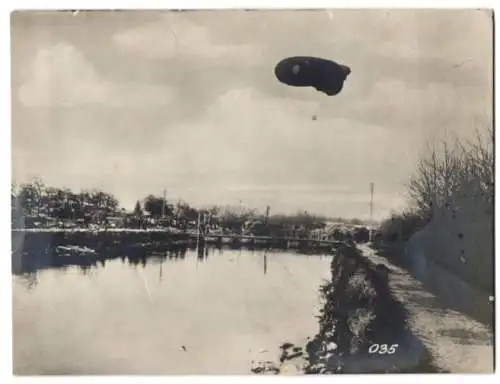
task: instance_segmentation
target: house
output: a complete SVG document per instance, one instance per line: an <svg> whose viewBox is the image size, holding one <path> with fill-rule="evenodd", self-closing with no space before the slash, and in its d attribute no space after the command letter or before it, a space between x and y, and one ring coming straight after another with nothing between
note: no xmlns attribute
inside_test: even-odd
<svg viewBox="0 0 500 384"><path fill-rule="evenodd" d="M124 228L125 226L125 217L119 216L109 216L107 217L106 218L106 223L109 227L114 228Z"/></svg>
<svg viewBox="0 0 500 384"><path fill-rule="evenodd" d="M24 224L26 228L43 228L52 227L57 225L57 223L55 219L45 214L38 214L40 215L32 216L25 216L24 219Z"/></svg>

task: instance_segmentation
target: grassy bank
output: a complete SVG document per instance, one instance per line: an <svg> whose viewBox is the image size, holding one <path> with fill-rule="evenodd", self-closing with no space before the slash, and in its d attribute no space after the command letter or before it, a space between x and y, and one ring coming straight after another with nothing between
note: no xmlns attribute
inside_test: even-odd
<svg viewBox="0 0 500 384"><path fill-rule="evenodd" d="M324 303L319 320L319 332L307 346L308 363L305 369L306 373L399 373L406 372L419 373L436 371L431 362L431 356L421 341L411 332L408 322L408 314L403 304L394 297L388 285L389 270L381 265L374 265L363 257L355 246L347 245L338 250L331 263L332 280L321 287Z"/></svg>
<svg viewBox="0 0 500 384"><path fill-rule="evenodd" d="M282 345L281 367L275 367L276 373L280 372L295 359L301 359L299 373L312 374L355 373L428 373L437 371L432 362L432 356L418 337L413 334L408 323L408 314L406 308L393 296L388 283L389 270L383 266L374 264L365 259L354 245L344 245L336 251L331 264L332 279L321 287L321 295L323 299L323 305L318 318L320 331L303 347L297 347L288 343ZM268 364L266 370L272 372L272 366Z"/></svg>

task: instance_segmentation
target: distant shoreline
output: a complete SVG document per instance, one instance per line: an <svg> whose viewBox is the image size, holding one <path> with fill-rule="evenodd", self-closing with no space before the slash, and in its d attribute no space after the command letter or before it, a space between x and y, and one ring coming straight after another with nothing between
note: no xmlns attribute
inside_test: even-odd
<svg viewBox="0 0 500 384"><path fill-rule="evenodd" d="M42 233L45 232L50 233L54 232L58 233L89 232L89 233L96 232L133 232L131 233L140 232L156 232L178 234L191 234L196 235L196 233L189 231L183 231L160 228L137 229L131 228L100 228L96 229L84 228L11 228L11 232L38 232Z"/></svg>
<svg viewBox="0 0 500 384"><path fill-rule="evenodd" d="M204 258L209 248L226 249L277 251L288 251L294 253L321 255L330 255L337 246L334 242L305 239L298 240L228 234L214 236L209 234L203 238L198 237L196 232L177 232L166 229L127 229L115 228L107 230L102 229L93 231L86 229L36 228L38 229L13 229L11 233L12 243L12 270L15 275L47 268L62 266L87 266L121 257L127 258L133 262L145 261L151 256L181 257L188 250L197 251L199 258Z"/></svg>

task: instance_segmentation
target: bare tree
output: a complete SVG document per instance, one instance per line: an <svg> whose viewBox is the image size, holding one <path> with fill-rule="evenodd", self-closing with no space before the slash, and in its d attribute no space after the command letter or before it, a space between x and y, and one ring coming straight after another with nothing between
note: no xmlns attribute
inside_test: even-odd
<svg viewBox="0 0 500 384"><path fill-rule="evenodd" d="M18 196L21 202L25 214L30 215L38 215L40 212L46 187L42 180L36 177L29 182L21 185Z"/></svg>
<svg viewBox="0 0 500 384"><path fill-rule="evenodd" d="M493 143L492 136L485 139L478 130L475 140L465 142L456 137L451 144L446 141L442 141L439 147L435 144L427 144L424 154L420 159L415 172L407 185L409 195L417 211L424 215L432 215L443 209L459 209L460 201L466 193L473 194L484 203L484 209L492 209L494 178Z"/></svg>

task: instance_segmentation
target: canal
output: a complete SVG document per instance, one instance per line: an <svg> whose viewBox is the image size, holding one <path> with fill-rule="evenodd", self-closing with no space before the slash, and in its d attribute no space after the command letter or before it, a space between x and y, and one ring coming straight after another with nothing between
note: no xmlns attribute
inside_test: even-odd
<svg viewBox="0 0 500 384"><path fill-rule="evenodd" d="M14 374L250 374L252 360L277 360L277 346L287 341L299 343L318 331L317 317L320 306L319 285L330 276L330 256L300 254L289 251L256 251L229 249L206 249L202 254L190 249L165 257L152 255L137 261L123 257L100 262L92 266L50 266L13 275L13 294Z"/></svg>

